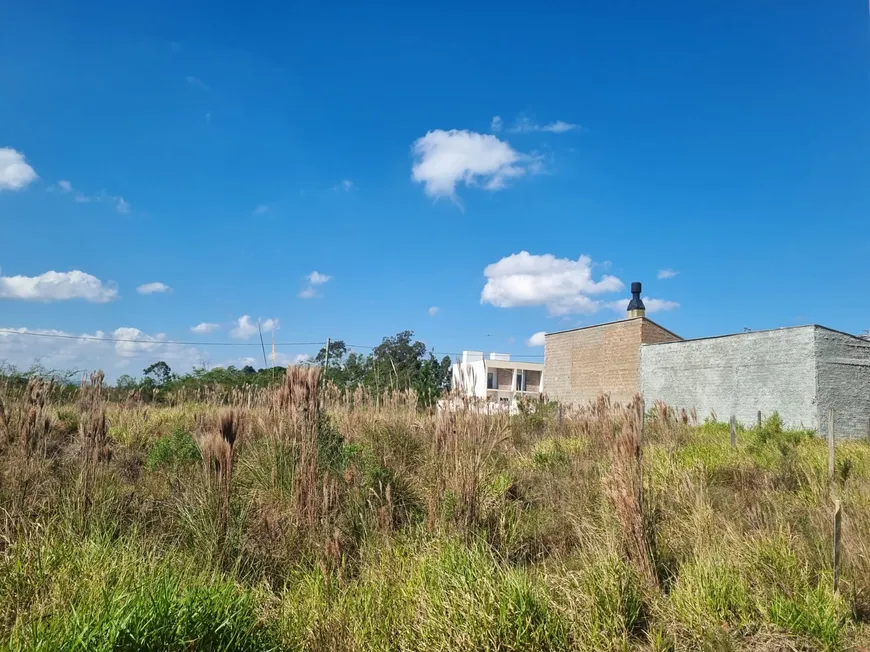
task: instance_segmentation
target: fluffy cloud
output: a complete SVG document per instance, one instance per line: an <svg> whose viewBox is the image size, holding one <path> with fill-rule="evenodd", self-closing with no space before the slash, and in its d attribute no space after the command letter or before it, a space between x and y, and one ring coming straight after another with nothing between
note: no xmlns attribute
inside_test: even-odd
<svg viewBox="0 0 870 652"><path fill-rule="evenodd" d="M313 271L306 277L311 285L320 285L325 283L329 281L332 277L328 275Z"/></svg>
<svg viewBox="0 0 870 652"><path fill-rule="evenodd" d="M300 298L309 299L318 296L316 287L324 284L331 280L332 276L313 271L305 277L308 283L308 285L300 291L299 296Z"/></svg>
<svg viewBox="0 0 870 652"><path fill-rule="evenodd" d="M668 311L676 309L680 307L679 302L647 297L643 297L642 300L648 314L652 313ZM624 299L605 303L604 306L616 312L623 313L627 310L629 299Z"/></svg>
<svg viewBox="0 0 870 652"><path fill-rule="evenodd" d="M492 118L491 125L491 131L494 133L501 131L503 127L503 119L497 115Z"/></svg>
<svg viewBox="0 0 870 652"><path fill-rule="evenodd" d="M504 188L509 180L532 172L541 171L541 158L517 152L507 143L493 135L477 133L465 130L433 130L414 142L412 149L415 160L412 169L412 180L424 184L426 194L432 197L447 197L456 200L456 185L461 182L468 186L481 186L490 191Z"/></svg>
<svg viewBox="0 0 870 652"><path fill-rule="evenodd" d="M527 346L534 347L539 347L544 346L545 342L546 331L540 331L533 334L526 342Z"/></svg>
<svg viewBox="0 0 870 652"><path fill-rule="evenodd" d="M67 272L49 271L35 277L21 276L0 276L0 299L16 299L48 302L75 299L82 299L95 303L104 303L118 298L117 289L113 283L105 283L96 277L78 270L74 270Z"/></svg>
<svg viewBox="0 0 870 652"><path fill-rule="evenodd" d="M670 269L662 269L658 271L657 278L661 280L670 279L674 277L679 273L677 271Z"/></svg>
<svg viewBox="0 0 870 652"><path fill-rule="evenodd" d="M36 172L26 161L24 155L14 149L8 147L4 147L0 149L0 191L5 190L20 190L29 184L37 178Z"/></svg>
<svg viewBox="0 0 870 652"><path fill-rule="evenodd" d="M248 339L258 334L259 330L256 322L252 320L249 315L243 315L237 320L237 324L230 332L230 336L236 339ZM275 330L279 327L279 320L270 318L261 321L260 324L262 331L267 332Z"/></svg>
<svg viewBox="0 0 870 652"><path fill-rule="evenodd" d="M146 295L157 293L163 293L168 292L172 289L167 285L161 282L151 282L139 286L135 289L139 294Z"/></svg>
<svg viewBox="0 0 870 652"><path fill-rule="evenodd" d="M434 317L439 311L441 309L437 306L432 306L428 308L428 312L429 316Z"/></svg>
<svg viewBox="0 0 870 652"><path fill-rule="evenodd" d="M220 325L216 323L211 323L203 322L191 328L191 332L201 334L205 334L213 332L219 329Z"/></svg>
<svg viewBox="0 0 870 652"><path fill-rule="evenodd" d="M592 260L587 256L582 256L576 260L557 258L550 254L534 255L522 250L487 266L483 271L487 281L481 295L481 302L504 308L531 306L545 306L552 315L575 313L591 314L597 311L603 304L589 296L623 290L624 284L616 276L604 275L597 281L592 276Z"/></svg>
<svg viewBox="0 0 870 652"><path fill-rule="evenodd" d="M202 362L202 353L197 349L165 341L164 334L150 335L135 327L122 327L110 332L99 331L79 334L58 330L15 328L0 328L0 361L25 369L37 363L47 370L87 372L102 368L111 383L122 373L140 375L143 368L158 360L164 360L176 371L185 372Z"/></svg>

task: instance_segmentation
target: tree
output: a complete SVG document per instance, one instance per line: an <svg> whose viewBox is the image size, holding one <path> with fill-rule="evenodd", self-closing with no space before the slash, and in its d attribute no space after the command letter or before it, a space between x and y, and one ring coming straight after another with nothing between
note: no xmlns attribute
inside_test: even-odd
<svg viewBox="0 0 870 652"><path fill-rule="evenodd" d="M130 390L135 389L138 385L137 381L131 376L127 374L123 374L117 379L116 384L116 388L123 390Z"/></svg>
<svg viewBox="0 0 870 652"><path fill-rule="evenodd" d="M174 378L170 367L165 361L157 361L142 371L146 377L150 377L155 382L160 385L168 383Z"/></svg>
<svg viewBox="0 0 870 652"><path fill-rule="evenodd" d="M329 341L329 368L338 368L343 365L344 359L347 354L347 347L342 340ZM322 347L314 359L314 363L318 365L324 365L326 361L326 356L327 352L326 347Z"/></svg>
<svg viewBox="0 0 870 652"><path fill-rule="evenodd" d="M381 387L402 390L408 389L414 386L414 380L422 367L427 346L422 342L412 341L413 331L406 330L398 333L394 336L383 338L382 343L375 348L372 353L374 371L378 378L378 383Z"/></svg>

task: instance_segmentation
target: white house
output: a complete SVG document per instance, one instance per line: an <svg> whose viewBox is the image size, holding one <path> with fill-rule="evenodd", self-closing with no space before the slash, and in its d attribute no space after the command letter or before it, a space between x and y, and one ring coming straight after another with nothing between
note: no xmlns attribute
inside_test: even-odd
<svg viewBox="0 0 870 652"><path fill-rule="evenodd" d="M490 353L488 360L481 351L463 351L461 361L452 365L452 388L455 393L501 404L511 406L515 405L517 399L524 396L538 397L543 391L543 363L519 361L511 361L509 354Z"/></svg>

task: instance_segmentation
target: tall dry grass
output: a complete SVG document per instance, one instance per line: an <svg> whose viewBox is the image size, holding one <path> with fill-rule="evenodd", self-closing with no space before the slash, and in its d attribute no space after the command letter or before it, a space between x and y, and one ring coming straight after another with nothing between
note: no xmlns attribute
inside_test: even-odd
<svg viewBox="0 0 870 652"><path fill-rule="evenodd" d="M643 416L640 403L619 407L604 397L587 406L559 409L543 401L517 415L489 414L470 403L453 412L419 411L414 393L339 392L323 385L317 370L289 369L280 390L224 392L165 407L143 407L134 397L110 403L99 374L88 379L78 406L52 404L52 392L37 383L14 396L0 391L0 628L10 649L151 649L538 650L857 649L870 643L870 446L861 442L840 444L834 484L827 477L825 443L808 434L785 431L776 420L738 430L738 446L731 450L727 424L697 423L697 416L655 405ZM841 590L832 592L830 521L834 497L844 505Z"/></svg>

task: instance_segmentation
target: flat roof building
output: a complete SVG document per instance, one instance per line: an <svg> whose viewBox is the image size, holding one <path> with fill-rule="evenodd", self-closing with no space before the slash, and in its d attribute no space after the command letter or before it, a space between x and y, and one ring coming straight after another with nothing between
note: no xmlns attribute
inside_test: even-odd
<svg viewBox="0 0 870 652"><path fill-rule="evenodd" d="M724 422L734 415L740 423L754 423L759 411L766 417L777 411L787 427L811 429L827 433L829 411L834 410L834 431L837 438L870 437L870 340L816 325L750 332L687 341L644 316L645 308L640 298L640 283L632 283L632 297L625 320L546 334L544 371L547 397L569 404L586 404L604 393L623 406L640 393L649 406L657 400L677 409L695 409L701 418L712 416Z"/></svg>

